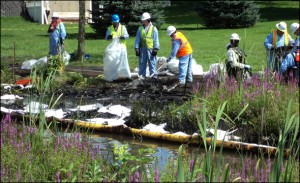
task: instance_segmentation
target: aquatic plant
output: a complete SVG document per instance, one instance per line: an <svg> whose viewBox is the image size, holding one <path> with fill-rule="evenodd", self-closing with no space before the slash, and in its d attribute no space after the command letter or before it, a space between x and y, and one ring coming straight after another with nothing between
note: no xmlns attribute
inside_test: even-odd
<svg viewBox="0 0 300 183"><path fill-rule="evenodd" d="M274 159L269 156L266 161L262 161L265 159L263 154L260 158L254 157L250 153L250 157L244 156L241 153L239 157L233 158L227 157L225 162L225 158L222 154L222 144L217 155L215 145L216 141L215 135L209 145L207 144L207 140L203 140L203 145L206 153L198 158L198 154L190 158L190 167L188 173L184 168L184 163L182 154L186 146L181 145L178 150L177 173L177 182L182 182L186 181L191 182L197 181L204 182L254 182L278 182L282 181L287 182L299 181L299 140L296 140L299 132L299 113L292 113L291 106L292 102L290 100L286 112L286 122L277 147L278 151ZM207 123L206 118L206 107L204 102L203 109L203 116L202 121L198 120L199 128L202 139L206 139L206 127ZM226 103L225 101L218 109L214 128L217 129L218 125L218 122L223 114ZM287 146L291 151L291 155L287 157L287 159L284 158L284 150ZM288 142L288 146L284 143Z"/></svg>

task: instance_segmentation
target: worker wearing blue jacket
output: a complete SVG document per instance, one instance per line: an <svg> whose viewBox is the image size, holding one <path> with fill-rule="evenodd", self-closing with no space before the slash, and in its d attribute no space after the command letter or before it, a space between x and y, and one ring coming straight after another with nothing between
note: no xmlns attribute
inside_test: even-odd
<svg viewBox="0 0 300 183"><path fill-rule="evenodd" d="M139 79L145 79L146 75L146 71L147 63L148 62L150 74L154 79L157 79L157 72L156 68L157 56L158 51L160 47L159 42L158 30L157 29L152 23L150 20L151 17L149 13L146 12L142 14L141 20L143 25L138 28L136 35L134 49L135 47L136 56L139 56Z"/></svg>
<svg viewBox="0 0 300 183"><path fill-rule="evenodd" d="M48 30L50 41L50 50L49 54L50 54L54 56L59 54L62 53L64 44L64 41L66 37L66 32L64 24L61 21L58 14L55 11L52 16L52 20Z"/></svg>
<svg viewBox="0 0 300 183"><path fill-rule="evenodd" d="M267 52L267 67L268 69L272 69L276 66L274 66L275 63L273 58L275 54L274 50L277 48L285 46L285 47L290 46L295 42L288 33L287 30L287 26L285 22L281 22L275 25L277 29L272 30L270 34L266 37L264 44L265 47Z"/></svg>
<svg viewBox="0 0 300 183"><path fill-rule="evenodd" d="M299 42L299 38L300 32L299 23L293 23L290 28L293 34L296 35L295 43L293 48L292 52L296 52L297 50L297 45L298 47L300 43Z"/></svg>
<svg viewBox="0 0 300 183"><path fill-rule="evenodd" d="M299 45L298 44L296 51L292 51L294 52L288 54L285 58L280 68L279 73L285 76L288 76L290 73L292 71L295 78L298 79L299 79L300 60L299 58L300 50Z"/></svg>

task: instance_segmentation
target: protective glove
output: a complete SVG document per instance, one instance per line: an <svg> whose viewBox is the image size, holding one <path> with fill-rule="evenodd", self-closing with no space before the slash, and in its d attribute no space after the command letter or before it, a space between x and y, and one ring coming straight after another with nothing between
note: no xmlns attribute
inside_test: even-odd
<svg viewBox="0 0 300 183"><path fill-rule="evenodd" d="M106 38L109 40L113 39L112 38L112 35L110 35Z"/></svg>
<svg viewBox="0 0 300 183"><path fill-rule="evenodd" d="M250 65L246 65L245 64L244 69L249 69L247 70L251 69L251 66Z"/></svg>
<svg viewBox="0 0 300 183"><path fill-rule="evenodd" d="M120 40L124 40L125 38L126 37L122 36L121 35Z"/></svg>
<svg viewBox="0 0 300 183"><path fill-rule="evenodd" d="M168 58L166 61L168 62L166 63L169 63L171 59L172 58Z"/></svg>
<svg viewBox="0 0 300 183"><path fill-rule="evenodd" d="M156 49L155 47L152 51L152 56L156 56L158 51L157 47Z"/></svg>
<svg viewBox="0 0 300 183"><path fill-rule="evenodd" d="M136 55L136 56L140 56L140 53L138 48L135 49Z"/></svg>

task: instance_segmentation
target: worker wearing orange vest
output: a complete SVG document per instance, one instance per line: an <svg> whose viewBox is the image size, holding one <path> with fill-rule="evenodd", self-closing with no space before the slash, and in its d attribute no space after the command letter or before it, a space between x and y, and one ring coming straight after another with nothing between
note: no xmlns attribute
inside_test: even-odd
<svg viewBox="0 0 300 183"><path fill-rule="evenodd" d="M171 37L172 37L172 52L170 56L167 60L169 63L171 59L175 58L175 55L179 60L179 85L183 85L187 82L191 82L193 81L192 68L192 48L189 42L185 36L180 32L177 32L175 27L170 25L167 29L167 35Z"/></svg>
<svg viewBox="0 0 300 183"><path fill-rule="evenodd" d="M287 26L285 22L281 22L277 24L276 25L276 31L275 29L271 31L271 32L267 37L264 43L267 53L267 68L270 69L274 67L274 58L273 60L274 54L275 54L274 49L285 46L291 46L295 42L288 33L287 30Z"/></svg>

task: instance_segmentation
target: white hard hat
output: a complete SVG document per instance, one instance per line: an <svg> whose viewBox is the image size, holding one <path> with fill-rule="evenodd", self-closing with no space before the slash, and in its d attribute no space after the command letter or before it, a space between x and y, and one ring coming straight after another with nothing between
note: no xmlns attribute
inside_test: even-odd
<svg viewBox="0 0 300 183"><path fill-rule="evenodd" d="M277 29L283 32L286 31L287 27L286 23L285 22L281 22L277 24L276 25Z"/></svg>
<svg viewBox="0 0 300 183"><path fill-rule="evenodd" d="M59 14L57 12L53 12L52 17L52 18L56 18L54 17L59 18Z"/></svg>
<svg viewBox="0 0 300 183"><path fill-rule="evenodd" d="M151 17L149 13L148 12L144 12L142 15L141 19L142 21L145 20L152 18Z"/></svg>
<svg viewBox="0 0 300 183"><path fill-rule="evenodd" d="M292 32L293 33L297 32L296 31L299 27L299 23L294 23L292 24L291 24L290 28Z"/></svg>
<svg viewBox="0 0 300 183"><path fill-rule="evenodd" d="M169 26L167 29L167 35L169 36L175 32L176 30L177 29L173 26Z"/></svg>
<svg viewBox="0 0 300 183"><path fill-rule="evenodd" d="M233 33L232 35L231 33L230 40L240 40L239 35L237 33Z"/></svg>

